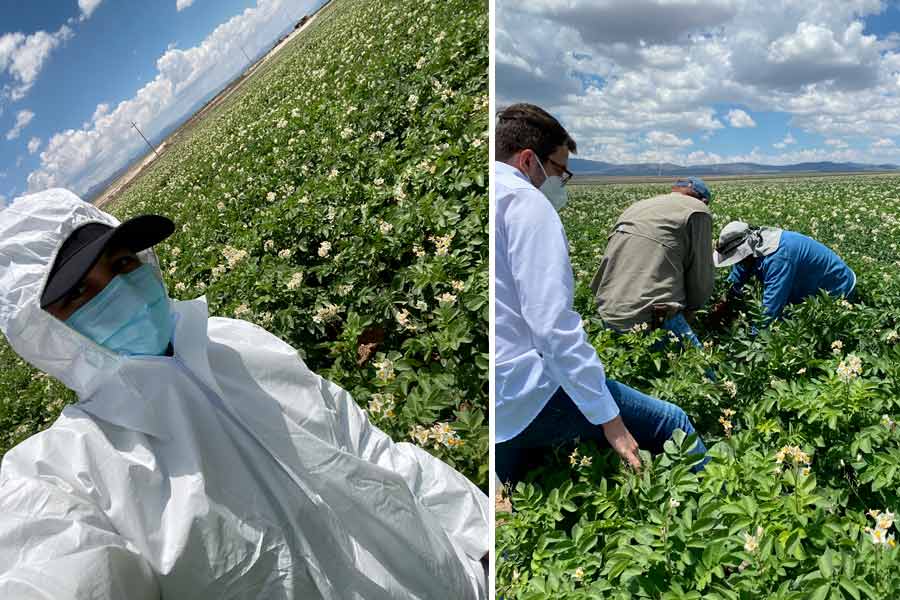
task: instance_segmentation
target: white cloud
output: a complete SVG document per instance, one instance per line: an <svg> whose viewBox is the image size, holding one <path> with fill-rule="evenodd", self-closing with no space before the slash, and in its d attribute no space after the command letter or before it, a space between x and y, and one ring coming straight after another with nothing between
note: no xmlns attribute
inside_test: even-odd
<svg viewBox="0 0 900 600"><path fill-rule="evenodd" d="M859 137L900 137L900 34L875 36L866 30L866 17L883 12L888 4L879 0L824 0L764 2L753 0L557 0L495 0L497 106L516 101L532 101L556 114L585 151L582 156L604 160L611 156L639 157L641 150L620 152L607 145L593 143L591 139L623 133L631 143L656 130L694 141L691 150L702 151L717 140L708 135L725 125L751 127L752 113L786 113L793 129L831 139ZM780 141L775 147L781 151L791 147L791 141ZM743 107L722 114L722 104ZM851 150L829 145L829 151Z"/></svg>
<svg viewBox="0 0 900 600"><path fill-rule="evenodd" d="M12 140L18 138L22 130L31 122L35 115L32 111L26 109L18 112L14 126L6 135L6 140Z"/></svg>
<svg viewBox="0 0 900 600"><path fill-rule="evenodd" d="M692 145L693 141L690 139L682 139L668 132L652 131L646 135L646 142L654 146L677 147L684 147Z"/></svg>
<svg viewBox="0 0 900 600"><path fill-rule="evenodd" d="M778 149L784 149L789 145L796 144L796 139L789 132L784 139L780 142L772 144L774 145L772 146Z"/></svg>
<svg viewBox="0 0 900 600"><path fill-rule="evenodd" d="M35 154L38 150L41 144L41 139L37 137L32 137L29 141L27 147L29 154Z"/></svg>
<svg viewBox="0 0 900 600"><path fill-rule="evenodd" d="M73 36L73 30L64 24L56 33L48 33L42 30L28 36L19 32L3 34L0 38L0 75L7 72L15 84L3 86L3 95L16 102L25 97L37 79L49 56L54 49Z"/></svg>
<svg viewBox="0 0 900 600"><path fill-rule="evenodd" d="M718 164L724 162L721 156L715 153L708 153L704 151L695 151L687 155L686 160L686 165L699 165Z"/></svg>
<svg viewBox="0 0 900 600"><path fill-rule="evenodd" d="M827 138L824 143L827 145L840 148L844 148L848 146L848 144L845 140L834 138Z"/></svg>
<svg viewBox="0 0 900 600"><path fill-rule="evenodd" d="M168 49L157 61L157 75L131 98L112 106L105 104L98 105L87 126L57 133L49 138L40 156L40 167L28 175L28 190L33 192L56 186L68 187L82 195L121 168L133 157L146 150L145 144L130 126L134 120L151 140L172 123L185 116L190 108L214 90L222 87L243 69L245 61L239 46L253 54L269 47L288 23L295 22L312 8L312 1L299 2L288 0L257 0L257 6L245 10L219 26L197 46L189 49Z"/></svg>
<svg viewBox="0 0 900 600"><path fill-rule="evenodd" d="M742 110L739 109L735 109L728 112L727 118L731 126L737 128L751 128L756 126L755 122L749 114Z"/></svg>
<svg viewBox="0 0 900 600"><path fill-rule="evenodd" d="M176 0L176 10L179 12L191 6L194 2L194 0Z"/></svg>
<svg viewBox="0 0 900 600"><path fill-rule="evenodd" d="M78 5L82 15L81 19L85 20L89 18L100 4L101 4L102 0L78 0Z"/></svg>
<svg viewBox="0 0 900 600"><path fill-rule="evenodd" d="M879 138L871 144L872 148L892 148L896 146L895 142L888 138Z"/></svg>

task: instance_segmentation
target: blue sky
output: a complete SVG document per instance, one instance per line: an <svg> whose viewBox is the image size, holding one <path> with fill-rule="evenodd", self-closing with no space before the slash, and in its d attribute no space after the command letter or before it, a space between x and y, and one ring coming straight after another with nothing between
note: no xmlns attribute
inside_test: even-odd
<svg viewBox="0 0 900 600"><path fill-rule="evenodd" d="M321 5L323 0L155 0L151 2L100 0L0 0L0 200L10 200L18 194L61 185L82 194L125 164L145 144L127 124L132 117L150 137L186 114L189 107L237 75L247 65L241 47L253 58L271 46L281 33L304 15Z"/></svg>
<svg viewBox="0 0 900 600"><path fill-rule="evenodd" d="M802 2L761 2L749 0L539 0L523 4L515 0L496 0L496 74L497 107L524 100L544 106L559 118L579 143L580 157L619 163L668 161L686 165L744 161L780 164L824 160L900 164L900 8L895 0L806 0Z"/></svg>

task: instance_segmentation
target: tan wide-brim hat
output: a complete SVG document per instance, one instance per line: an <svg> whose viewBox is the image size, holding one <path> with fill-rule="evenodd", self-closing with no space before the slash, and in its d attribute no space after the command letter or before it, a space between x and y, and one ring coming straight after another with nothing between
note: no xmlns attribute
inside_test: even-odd
<svg viewBox="0 0 900 600"><path fill-rule="evenodd" d="M739 221L732 221L722 229L713 256L715 266L720 268L732 266L750 256L764 257L778 249L783 229L765 227L759 228L751 227L747 223Z"/></svg>

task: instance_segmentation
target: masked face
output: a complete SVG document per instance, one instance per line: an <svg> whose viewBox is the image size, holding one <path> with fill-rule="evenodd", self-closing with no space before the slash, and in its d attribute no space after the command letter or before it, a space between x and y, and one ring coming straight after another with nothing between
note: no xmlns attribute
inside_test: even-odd
<svg viewBox="0 0 900 600"><path fill-rule="evenodd" d="M548 176L540 160L535 152L535 157L543 174L545 179L539 189L550 202L557 211L561 210L567 202L567 192L563 184L561 176Z"/></svg>
<svg viewBox="0 0 900 600"><path fill-rule="evenodd" d="M72 314L65 322L71 327L88 338L114 352L129 355L162 355L166 352L174 330L174 322L170 301L160 280L151 266L144 263L135 270L115 276L102 291Z"/></svg>

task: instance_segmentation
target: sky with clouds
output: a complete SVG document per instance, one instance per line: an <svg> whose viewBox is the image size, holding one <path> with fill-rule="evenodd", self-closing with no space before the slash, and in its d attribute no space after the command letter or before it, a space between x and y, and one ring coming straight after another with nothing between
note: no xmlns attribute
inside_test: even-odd
<svg viewBox="0 0 900 600"><path fill-rule="evenodd" d="M538 103L560 119L579 144L579 157L618 163L667 161L685 165L744 161L778 164L826 160L900 164L900 6L897 1L863 0L529 0L496 0L496 107L520 101Z"/></svg>
<svg viewBox="0 0 900 600"><path fill-rule="evenodd" d="M100 0L0 0L0 204L24 193L62 185L82 194L130 162L135 156L150 151L130 124L133 119L150 139L189 113L194 105L238 75L248 65L244 52L252 58L264 52L302 17L323 4L325 0L155 0L151 2Z"/></svg>

